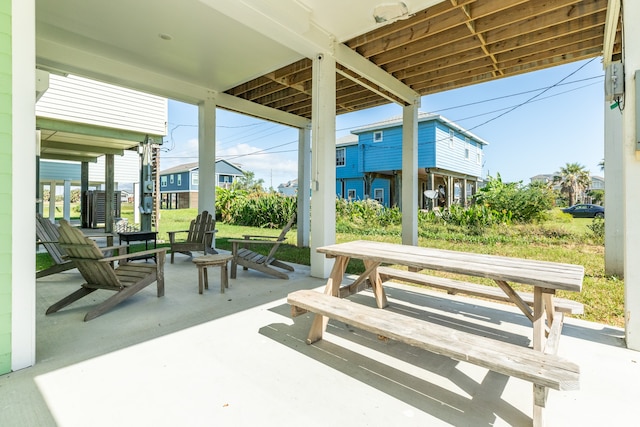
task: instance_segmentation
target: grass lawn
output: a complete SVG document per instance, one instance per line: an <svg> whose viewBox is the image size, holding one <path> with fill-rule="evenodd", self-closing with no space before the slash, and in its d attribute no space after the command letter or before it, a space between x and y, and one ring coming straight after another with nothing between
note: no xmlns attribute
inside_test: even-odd
<svg viewBox="0 0 640 427"><path fill-rule="evenodd" d="M590 230L586 227L593 222L589 219L569 219L564 216L542 224L517 225L486 230L478 235L459 228L439 225L420 228L419 245L437 248L583 265L586 269L583 290L580 294L559 292L559 296L579 301L585 305L585 314L577 317L616 326L624 326L624 282L618 278L606 276L604 272L604 246L590 238ZM159 234L159 245L168 245L167 231L188 229L188 224L197 214L197 209L161 210ZM278 236L280 229L262 229L217 223L216 247L231 250L227 239L241 238L243 234L260 234ZM287 243L278 250L278 257L283 260L306 265L310 263L310 249L296 247L297 236L295 228L287 236ZM387 228L376 234L360 234L336 233L336 242L342 242L361 239L401 243L400 228L396 226ZM362 263L355 260L349 264L348 273L358 273L364 270ZM51 262L47 254L38 254L37 268L41 269ZM129 222L133 223L133 208L123 203L122 216L129 217ZM456 277L463 280L493 285L490 281L480 278ZM143 249L145 245L133 245L133 250ZM444 276L456 278L454 274ZM429 272L436 275L443 273Z"/></svg>

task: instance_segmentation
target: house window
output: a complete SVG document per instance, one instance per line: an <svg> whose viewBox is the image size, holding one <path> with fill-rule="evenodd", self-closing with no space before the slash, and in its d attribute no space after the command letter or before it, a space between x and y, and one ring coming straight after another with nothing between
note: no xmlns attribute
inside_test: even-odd
<svg viewBox="0 0 640 427"><path fill-rule="evenodd" d="M169 179L169 183L172 184L174 184L174 176L175 175L171 174Z"/></svg>
<svg viewBox="0 0 640 427"><path fill-rule="evenodd" d="M336 149L336 166L345 166L346 158L345 148L340 148Z"/></svg>
<svg viewBox="0 0 640 427"><path fill-rule="evenodd" d="M199 172L195 171L193 173L192 171L191 182L192 186L196 186L198 185L199 177Z"/></svg>
<svg viewBox="0 0 640 427"><path fill-rule="evenodd" d="M161 187L166 187L167 185L167 176L161 176Z"/></svg>
<svg viewBox="0 0 640 427"><path fill-rule="evenodd" d="M381 131L375 131L373 134L373 142L382 142L383 138L383 132Z"/></svg>
<svg viewBox="0 0 640 427"><path fill-rule="evenodd" d="M465 148L465 159L467 159L467 161L470 157L470 153L468 148Z"/></svg>
<svg viewBox="0 0 640 427"><path fill-rule="evenodd" d="M476 162L479 166L481 163L481 152L479 151L477 151L476 156Z"/></svg>
<svg viewBox="0 0 640 427"><path fill-rule="evenodd" d="M374 199L381 204L385 203L384 202L384 189L382 188L375 188L374 191Z"/></svg>
<svg viewBox="0 0 640 427"><path fill-rule="evenodd" d="M350 200L354 200L356 197L356 190L354 189L349 189L347 195L348 193L348 197L346 197Z"/></svg>
<svg viewBox="0 0 640 427"><path fill-rule="evenodd" d="M177 186L181 186L181 175L179 175L181 174L177 175Z"/></svg>
<svg viewBox="0 0 640 427"><path fill-rule="evenodd" d="M449 142L450 148L453 148L454 146L454 134L455 136L454 130L450 129L449 132Z"/></svg>

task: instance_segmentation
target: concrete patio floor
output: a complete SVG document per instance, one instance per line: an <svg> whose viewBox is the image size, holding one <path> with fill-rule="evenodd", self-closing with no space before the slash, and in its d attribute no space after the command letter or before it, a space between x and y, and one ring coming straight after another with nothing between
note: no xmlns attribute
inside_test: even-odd
<svg viewBox="0 0 640 427"><path fill-rule="evenodd" d="M304 342L313 316L305 315L291 319L285 295L294 290L321 288L325 281L309 277L309 268L299 265L289 281L271 278L256 272L240 270L224 295L219 292L219 269L211 269L209 291L198 295L196 268L188 257L177 255L175 265L166 264L166 297L156 298L154 284L94 321L81 321L88 308L111 294L101 290L48 317L43 314L49 305L76 289L83 282L76 269L37 281L37 365L0 377L0 426L268 426L272 425L339 426L531 426L532 384L378 337L331 320L325 339L309 347ZM563 392L551 390L545 415L549 426L638 426L640 415L635 406L640 398L640 353L624 349L623 329L567 318L558 353L581 365L581 390ZM526 346L530 344L531 325L526 318L511 306L433 292L416 292L415 288L398 284L386 286L391 310ZM367 290L351 298L374 306L372 293Z"/></svg>

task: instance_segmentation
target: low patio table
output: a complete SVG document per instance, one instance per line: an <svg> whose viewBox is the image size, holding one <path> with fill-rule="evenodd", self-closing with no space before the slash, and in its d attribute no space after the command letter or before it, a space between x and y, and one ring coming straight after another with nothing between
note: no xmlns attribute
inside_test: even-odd
<svg viewBox="0 0 640 427"><path fill-rule="evenodd" d="M225 293L225 288L228 288L228 262L234 257L229 254L215 254L213 255L209 255L198 257L193 259L193 263L197 265L198 271L199 294L203 294L203 290L208 288L208 280L207 267L221 267L221 278L220 289L221 293Z"/></svg>

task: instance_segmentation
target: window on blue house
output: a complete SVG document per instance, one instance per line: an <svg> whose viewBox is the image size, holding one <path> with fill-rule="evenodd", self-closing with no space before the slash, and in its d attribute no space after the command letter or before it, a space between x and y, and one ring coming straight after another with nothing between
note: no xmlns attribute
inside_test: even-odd
<svg viewBox="0 0 640 427"><path fill-rule="evenodd" d="M383 132L381 131L375 131L373 134L373 142L382 142L383 140Z"/></svg>
<svg viewBox="0 0 640 427"><path fill-rule="evenodd" d="M192 186L197 186L199 181L199 173L198 171L194 171L193 173L192 171L191 182Z"/></svg>
<svg viewBox="0 0 640 427"><path fill-rule="evenodd" d="M169 178L169 182L170 184L174 184L174 176L172 173Z"/></svg>
<svg viewBox="0 0 640 427"><path fill-rule="evenodd" d="M181 174L178 174L177 177L177 186L181 186Z"/></svg>
<svg viewBox="0 0 640 427"><path fill-rule="evenodd" d="M166 187L167 185L167 176L161 176L161 187Z"/></svg>
<svg viewBox="0 0 640 427"><path fill-rule="evenodd" d="M345 148L337 148L336 151L336 166L345 166L346 160L346 155Z"/></svg>
<svg viewBox="0 0 640 427"><path fill-rule="evenodd" d="M384 204L384 189L382 188L375 188L374 191L374 199L381 204Z"/></svg>
<svg viewBox="0 0 640 427"><path fill-rule="evenodd" d="M356 198L356 190L354 189L349 189L347 193L348 195L347 199L348 198L350 200L355 200Z"/></svg>

